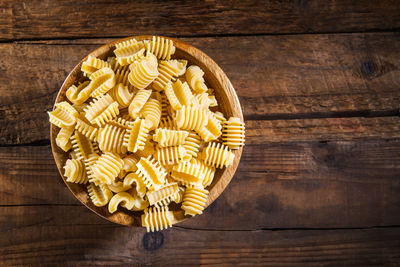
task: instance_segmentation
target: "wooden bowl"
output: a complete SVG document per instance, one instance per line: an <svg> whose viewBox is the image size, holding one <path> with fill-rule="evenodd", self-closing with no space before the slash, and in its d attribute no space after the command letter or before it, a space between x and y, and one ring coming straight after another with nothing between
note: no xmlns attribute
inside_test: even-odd
<svg viewBox="0 0 400 267"><path fill-rule="evenodd" d="M214 89L217 100L219 105L218 109L228 118L231 116L239 117L243 122L243 116L239 101L234 89L230 81L220 67L208 56L203 52L196 48L179 40L171 38L163 37L173 40L176 50L173 58L185 59L188 60L188 66L192 64L198 65L205 73L204 77L208 86ZM69 189L75 196L80 201L91 210L100 216L115 223L131 226L141 226L141 222L140 217L143 212L134 212L119 208L117 212L110 214L107 207L98 207L94 206L89 197L87 192L86 185L75 184L66 182L64 175L63 167L66 161L69 157L69 153L62 151L56 144L55 139L59 129L52 124L50 130L50 135L52 151L56 164L62 178ZM235 157L233 165L223 169L217 169L213 182L208 188L209 192L209 196L207 206L211 204L224 190L231 180L237 168L242 152L242 148L234 151ZM81 63L87 59L86 56L79 64L75 66L66 79L60 89L55 102L67 101L66 94L66 90L72 85L84 80L81 70ZM89 54L102 59L112 55L116 43L133 38L139 41L152 38L152 36L134 36L115 41L104 45ZM172 205L169 210L174 210L174 214L176 218L177 223L191 216L184 216L178 205Z"/></svg>

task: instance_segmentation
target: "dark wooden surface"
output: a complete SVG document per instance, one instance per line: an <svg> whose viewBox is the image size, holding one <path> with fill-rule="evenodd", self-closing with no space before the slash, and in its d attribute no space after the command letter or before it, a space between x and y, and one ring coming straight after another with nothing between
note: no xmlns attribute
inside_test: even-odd
<svg viewBox="0 0 400 267"><path fill-rule="evenodd" d="M400 125L399 120L400 86L400 6L397 1L160 1L114 1L7 1L0 1L0 182L0 266L21 265L121 265L229 265L268 266L289 265L342 266L357 265L400 266ZM50 110L60 85L74 65L91 50L116 38L139 34L158 34L179 37L210 55L228 75L240 98L247 125L247 143L237 172L231 183L218 200L201 215L158 233L146 234L144 229L124 227L110 223L96 216L78 202L65 187L53 161L49 144L49 125L45 111Z"/></svg>

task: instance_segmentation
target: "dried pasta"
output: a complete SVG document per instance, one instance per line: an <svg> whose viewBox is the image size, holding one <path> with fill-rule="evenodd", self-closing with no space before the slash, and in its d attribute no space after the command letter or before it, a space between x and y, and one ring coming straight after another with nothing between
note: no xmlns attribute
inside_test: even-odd
<svg viewBox="0 0 400 267"><path fill-rule="evenodd" d="M148 232L166 229L176 222L181 213L175 214L175 210L181 209L185 215L195 216L202 213L207 204L209 192L215 183L216 168L227 168L234 163L235 150L243 146L245 139L245 128L241 118L231 117L227 120L218 104L216 90L207 87L205 73L199 66L189 65L186 59L177 58L173 40L161 37L154 37L150 40L129 39L115 44L114 55L106 59L89 56L81 65L82 74L77 83L70 86L66 91L66 100L56 104L54 110L49 112L49 121L60 129L56 138L56 145L70 155L64 166L64 175L68 183L87 184L88 195L94 206L108 208L108 213L115 213L119 210L133 211L142 213L141 222Z"/></svg>

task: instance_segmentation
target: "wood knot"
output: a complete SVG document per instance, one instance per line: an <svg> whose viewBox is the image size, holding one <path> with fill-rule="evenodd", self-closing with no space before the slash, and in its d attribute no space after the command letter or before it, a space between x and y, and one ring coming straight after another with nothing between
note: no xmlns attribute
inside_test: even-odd
<svg viewBox="0 0 400 267"><path fill-rule="evenodd" d="M162 233L160 232L148 232L143 236L142 243L144 248L149 251L154 251L158 249L162 246L164 241L164 237Z"/></svg>
<svg viewBox="0 0 400 267"><path fill-rule="evenodd" d="M378 68L375 62L371 60L370 60L363 62L361 65L361 72L364 76L369 77L370 77L374 76L378 69Z"/></svg>

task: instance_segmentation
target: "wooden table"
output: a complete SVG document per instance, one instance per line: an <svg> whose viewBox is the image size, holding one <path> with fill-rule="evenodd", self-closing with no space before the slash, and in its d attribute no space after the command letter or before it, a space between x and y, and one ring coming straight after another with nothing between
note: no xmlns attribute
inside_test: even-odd
<svg viewBox="0 0 400 267"><path fill-rule="evenodd" d="M165 2L97 1L43 0L21 1L1 0L0 5L0 169L0 265L124 265L246 265L250 266L305 265L331 266L336 265L400 265L400 123L399 118L400 84L400 5L398 1L228 1ZM79 60L98 46L117 38L140 34L157 34L177 37L200 48L213 58L228 75L237 91L244 111L247 129L247 142L238 171L225 192L203 214L162 232L146 234L144 229L119 226L99 218L76 200L63 183L56 169L49 145L49 125L46 111L50 110L60 86L68 73Z"/></svg>

